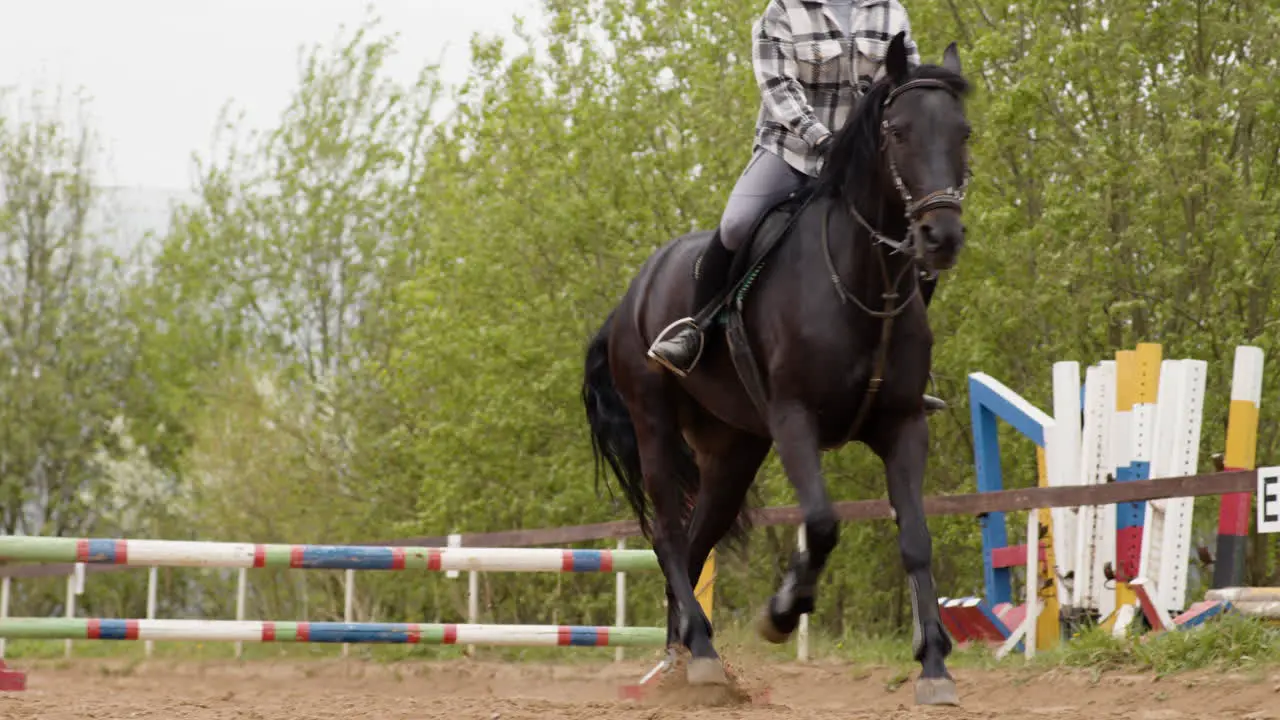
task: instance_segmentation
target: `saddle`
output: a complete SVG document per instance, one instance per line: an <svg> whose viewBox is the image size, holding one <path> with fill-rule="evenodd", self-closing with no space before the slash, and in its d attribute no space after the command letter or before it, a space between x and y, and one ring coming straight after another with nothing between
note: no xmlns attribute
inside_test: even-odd
<svg viewBox="0 0 1280 720"><path fill-rule="evenodd" d="M730 267L727 286L718 306L716 315L718 323L723 324L727 321L727 312L731 307L740 310L743 302L768 257L790 234L794 220L812 197L812 187L806 184L766 209L756 220L748 234L744 247L737 252Z"/></svg>
<svg viewBox="0 0 1280 720"><path fill-rule="evenodd" d="M729 281L714 305L713 323L724 326L725 336L732 361L749 396L762 417L767 415L765 385L758 365L752 355L742 314L743 302L769 256L790 235L796 218L813 197L813 185L806 184L761 213L748 234L745 246L736 253L729 274Z"/></svg>

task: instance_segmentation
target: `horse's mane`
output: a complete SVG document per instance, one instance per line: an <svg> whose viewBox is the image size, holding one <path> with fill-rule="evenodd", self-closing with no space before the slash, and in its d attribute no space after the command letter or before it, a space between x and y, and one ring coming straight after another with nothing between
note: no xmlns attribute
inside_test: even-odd
<svg viewBox="0 0 1280 720"><path fill-rule="evenodd" d="M860 206L883 186L879 181L880 167L879 158L881 139L881 126L884 102L894 83L886 75L871 86L858 102L844 126L833 135L824 165L812 187L814 196L844 196ZM945 82L960 96L967 94L970 85L963 76L938 65L920 64L910 72L908 79L936 79Z"/></svg>

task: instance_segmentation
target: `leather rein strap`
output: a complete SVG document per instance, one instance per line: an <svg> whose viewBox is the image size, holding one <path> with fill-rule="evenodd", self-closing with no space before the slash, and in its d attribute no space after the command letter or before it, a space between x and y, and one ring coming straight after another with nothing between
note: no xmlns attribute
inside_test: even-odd
<svg viewBox="0 0 1280 720"><path fill-rule="evenodd" d="M872 310L846 289L837 272L830 251L829 228L830 209L823 213L822 240L825 258L830 277L842 302L851 302L871 317L882 320L881 331L871 378L856 416L847 436L851 440L857 437L883 382L889 351L894 320L913 302L921 290L918 274L913 273L914 287L902 303L893 307L899 296L897 288L905 274L916 268L923 255L923 244L912 231L902 241L890 238L872 227L850 203L845 204L850 213L872 237L873 245L887 245L895 252L911 252L911 257L895 279L891 279L884 252L872 251L878 260L885 289L882 295L883 305L880 311ZM934 192L915 202L902 181L891 155L886 152L882 140L882 150L887 156L892 178L904 202L909 228L924 212L943 207L961 208L969 175L959 189L948 188ZM901 95L914 89L941 89L955 96L955 91L945 81L929 78L918 78L891 89L881 108L887 108Z"/></svg>

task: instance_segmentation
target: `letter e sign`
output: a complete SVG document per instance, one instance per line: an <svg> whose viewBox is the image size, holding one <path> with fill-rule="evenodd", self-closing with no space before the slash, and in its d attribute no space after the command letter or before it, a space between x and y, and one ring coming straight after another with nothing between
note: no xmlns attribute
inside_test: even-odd
<svg viewBox="0 0 1280 720"><path fill-rule="evenodd" d="M1280 467L1264 467L1257 470L1257 508L1256 527L1259 534L1280 532Z"/></svg>

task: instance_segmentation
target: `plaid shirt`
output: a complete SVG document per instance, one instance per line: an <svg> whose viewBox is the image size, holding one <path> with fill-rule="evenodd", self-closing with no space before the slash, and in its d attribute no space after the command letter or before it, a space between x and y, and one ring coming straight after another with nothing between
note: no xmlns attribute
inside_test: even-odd
<svg viewBox="0 0 1280 720"><path fill-rule="evenodd" d="M820 0L769 0L768 6L753 26L753 68L762 99L755 135L756 146L774 152L795 169L810 176L817 176L823 160L812 147L834 130L841 128L858 97L883 73L882 65L892 36L905 30L909 62L919 64L919 52L911 36L908 15L899 0L856 0L850 5L830 6ZM852 12L847 35L833 14L837 11Z"/></svg>

